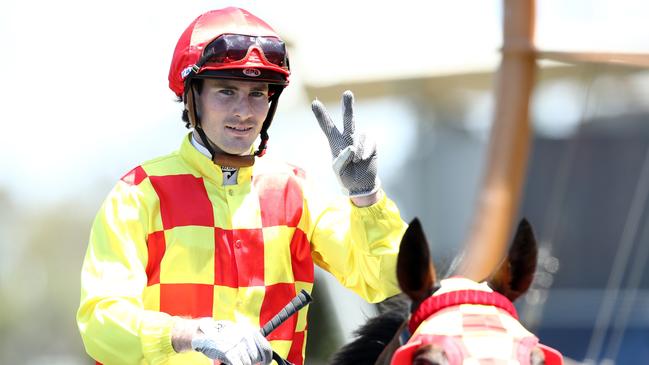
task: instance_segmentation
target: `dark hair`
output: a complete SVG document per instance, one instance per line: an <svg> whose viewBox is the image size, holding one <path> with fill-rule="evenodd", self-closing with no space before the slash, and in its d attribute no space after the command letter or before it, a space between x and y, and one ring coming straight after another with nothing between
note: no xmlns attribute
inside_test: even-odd
<svg viewBox="0 0 649 365"><path fill-rule="evenodd" d="M195 87L196 92L200 95L201 92L204 84L202 79L194 79L189 83L189 87ZM186 128L190 129L191 128L191 124L189 120L188 112L187 108L183 108L181 120L185 123ZM182 97L177 97L177 102L181 102L182 104L183 100Z"/></svg>

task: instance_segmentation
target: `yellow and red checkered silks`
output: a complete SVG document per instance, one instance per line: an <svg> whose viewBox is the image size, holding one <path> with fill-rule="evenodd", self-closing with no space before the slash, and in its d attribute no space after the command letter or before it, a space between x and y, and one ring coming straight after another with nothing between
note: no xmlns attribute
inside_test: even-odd
<svg viewBox="0 0 649 365"><path fill-rule="evenodd" d="M311 291L313 283L313 263L317 264L332 274L344 285L371 302L379 301L399 291L395 275L398 243L406 227L395 205L387 197L371 207L356 208L346 199L323 206L311 192L302 172L294 167L261 159L252 167L239 169L238 184L223 186L221 170L194 148L186 136L179 151L143 164L125 175L106 199L94 222L83 268L81 302L77 315L78 325L88 353L105 364L211 364L210 360L198 353L175 354L171 345L170 332L177 317L210 317L248 323L258 327L264 324L302 289ZM302 364L308 327L306 309L289 319L268 336L275 351L295 364Z"/></svg>

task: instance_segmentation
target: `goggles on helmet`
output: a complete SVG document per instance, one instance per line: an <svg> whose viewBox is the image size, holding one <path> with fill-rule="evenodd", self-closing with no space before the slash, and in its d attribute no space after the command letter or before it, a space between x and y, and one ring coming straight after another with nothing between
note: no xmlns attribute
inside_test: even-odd
<svg viewBox="0 0 649 365"><path fill-rule="evenodd" d="M220 64L225 63L230 64L246 60L252 49L258 49L262 58L262 63L269 63L280 68L289 70L288 59L286 49L284 42L279 39L274 37L254 36L235 34L225 34L214 39L211 43L207 45L203 53L204 66L215 63Z"/></svg>
<svg viewBox="0 0 649 365"><path fill-rule="evenodd" d="M290 73L288 57L285 44L280 38L269 36L255 36L236 34L223 34L212 41L206 46L198 63L190 69L198 77L205 71L223 72L229 70L247 68L242 72L245 78L253 78L260 81L269 81L273 83L286 84L286 76ZM212 75L226 77L226 75Z"/></svg>

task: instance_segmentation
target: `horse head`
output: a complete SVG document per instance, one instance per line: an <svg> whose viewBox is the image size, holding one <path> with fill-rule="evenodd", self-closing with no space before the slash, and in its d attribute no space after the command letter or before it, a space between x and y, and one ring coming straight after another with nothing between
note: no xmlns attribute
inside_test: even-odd
<svg viewBox="0 0 649 365"><path fill-rule="evenodd" d="M524 218L519 224L515 236L506 256L488 278L471 278L461 271L452 271L451 275L438 283L434 266L431 259L427 241L419 222L416 218L409 226L401 242L397 268L397 276L401 289L412 301L412 314L405 327L412 335L407 343L397 349L391 361L391 365L431 365L492 364L549 365L562 364L562 356L557 351L539 343L538 338L524 327L519 321L513 301L526 292L531 285L537 262L537 244L530 224Z"/></svg>

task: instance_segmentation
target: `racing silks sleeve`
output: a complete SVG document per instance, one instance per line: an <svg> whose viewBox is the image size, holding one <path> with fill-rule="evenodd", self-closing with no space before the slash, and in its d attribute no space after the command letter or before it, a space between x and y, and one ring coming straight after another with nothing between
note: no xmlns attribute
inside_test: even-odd
<svg viewBox="0 0 649 365"><path fill-rule="evenodd" d="M378 302L400 292L396 278L396 265L399 245L407 225L401 218L397 205L383 193L379 201L369 207L356 207L349 199L345 197L323 206L309 192L310 188L308 184L305 188L307 212L300 224L305 226L307 237L311 243L313 260L316 264L330 273L341 283L369 302Z"/></svg>
<svg viewBox="0 0 649 365"><path fill-rule="evenodd" d="M120 181L107 197L95 219L91 231L89 244L83 264L81 276L81 293L80 306L77 313L77 322L87 353L96 360L105 364L141 364L143 357L150 364L162 363L168 356L174 353L171 342L171 331L174 320L169 314L144 309L142 293L147 283L146 267L147 261L146 235L148 223L147 198L146 189L152 189L151 184L145 183L136 186Z"/></svg>

